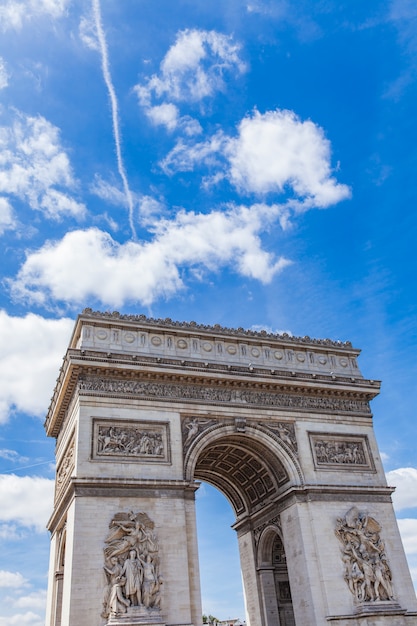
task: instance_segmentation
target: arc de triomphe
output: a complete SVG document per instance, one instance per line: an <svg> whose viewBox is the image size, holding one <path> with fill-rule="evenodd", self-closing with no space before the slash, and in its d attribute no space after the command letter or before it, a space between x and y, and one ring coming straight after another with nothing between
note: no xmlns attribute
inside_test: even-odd
<svg viewBox="0 0 417 626"><path fill-rule="evenodd" d="M51 550L46 626L105 626L134 625L199 626L202 620L194 495L201 480L214 485L227 497L234 511L248 615L251 626L409 626L417 623L417 605L391 502L392 489L387 487L375 438L369 402L379 393L379 382L365 379L356 365L359 352L347 343L206 326L111 313L97 313L87 309L78 318L60 373L45 424L47 435L56 438L57 471L54 509L49 522Z"/></svg>

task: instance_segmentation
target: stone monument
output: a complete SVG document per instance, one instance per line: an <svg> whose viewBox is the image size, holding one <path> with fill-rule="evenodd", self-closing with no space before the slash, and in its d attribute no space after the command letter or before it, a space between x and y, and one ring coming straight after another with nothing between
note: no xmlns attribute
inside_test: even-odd
<svg viewBox="0 0 417 626"><path fill-rule="evenodd" d="M200 626L202 619L194 495L202 480L214 485L226 496L234 509L249 626L410 626L417 624L417 604L391 501L392 488L387 486L374 433L369 402L379 393L379 382L363 378L357 363L359 351L347 343L208 326L115 313L100 313L87 309L79 316L59 375L45 424L47 435L56 438L56 483L54 509L48 525L52 536L46 626Z"/></svg>

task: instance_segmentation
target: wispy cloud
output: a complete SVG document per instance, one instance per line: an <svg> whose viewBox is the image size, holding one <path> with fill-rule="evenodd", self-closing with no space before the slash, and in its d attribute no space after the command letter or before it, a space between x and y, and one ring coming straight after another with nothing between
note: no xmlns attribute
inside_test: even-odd
<svg viewBox="0 0 417 626"><path fill-rule="evenodd" d="M20 30L25 22L34 19L45 16L56 19L64 15L69 4L70 0L5 0L0 7L0 28L4 31L10 29Z"/></svg>
<svg viewBox="0 0 417 626"><path fill-rule="evenodd" d="M29 459L26 457L22 456L14 450L6 449L0 449L0 458L13 463L27 463Z"/></svg>
<svg viewBox="0 0 417 626"><path fill-rule="evenodd" d="M46 591L41 589L35 592L31 592L25 595L18 598L8 598L11 605L17 608L25 609L29 609L44 610L46 606Z"/></svg>
<svg viewBox="0 0 417 626"><path fill-rule="evenodd" d="M152 226L165 211L165 204L159 200L149 195L142 195L132 192L132 196L137 213L137 217L143 226ZM93 183L90 187L90 191L108 203L117 206L126 206L126 196L119 188L96 175L94 179Z"/></svg>
<svg viewBox="0 0 417 626"><path fill-rule="evenodd" d="M192 135L201 132L201 126L196 120L188 116L181 116L178 107L175 103L196 103L213 96L216 92L225 90L224 76L232 72L243 73L247 67L240 57L240 45L233 41L232 37L217 32L194 29L186 29L178 33L175 43L171 46L161 63L159 76L155 74L141 84L136 85L135 89L140 102L151 121L158 125L165 125L169 131L179 127L187 134Z"/></svg>
<svg viewBox="0 0 417 626"><path fill-rule="evenodd" d="M129 242L122 245L113 240L108 233L95 229L69 232L61 241L48 243L36 252L29 254L16 279L10 283L14 296L31 300L43 305L53 301L65 302L72 306L79 306L89 298L97 298L103 305L120 306L125 302L138 301L147 306L158 298L171 296L185 286L181 270L200 268L210 271L216 271L222 267L228 266L241 275L267 283L290 262L262 249L260 234L285 217L285 210L278 205L270 206L258 204L250 207L230 206L224 211L213 211L207 214L180 211L173 220L162 219L153 224L154 239L146 243Z"/></svg>
<svg viewBox="0 0 417 626"><path fill-rule="evenodd" d="M81 219L85 214L85 206L68 193L77 187L68 156L61 145L59 129L41 116L28 116L16 111L10 125L0 127L0 194L6 194L23 200L33 209L41 212L48 218L59 219L64 215L69 215ZM13 217L10 204L8 206L3 199L0 208L3 226L13 227Z"/></svg>
<svg viewBox="0 0 417 626"><path fill-rule="evenodd" d="M4 233L6 230L15 228L17 224L13 208L11 204L8 199L4 197L0 197L0 235Z"/></svg>
<svg viewBox="0 0 417 626"><path fill-rule="evenodd" d="M118 107L118 102L111 76L108 55L107 44L101 18L100 0L92 0L93 13L95 22L96 31L101 57L101 63L104 81L108 90L111 105L113 130L116 152L118 170L121 178L129 211L129 222L132 234L135 240L137 237L134 222L134 204L132 194L129 185L122 155L120 129Z"/></svg>
<svg viewBox="0 0 417 626"><path fill-rule="evenodd" d="M0 617L0 626L44 626L45 623L43 618L36 614L32 611L28 611L25 613L21 613L5 617Z"/></svg>
<svg viewBox="0 0 417 626"><path fill-rule="evenodd" d="M4 89L8 84L9 75L6 66L4 59L0 57L0 89Z"/></svg>

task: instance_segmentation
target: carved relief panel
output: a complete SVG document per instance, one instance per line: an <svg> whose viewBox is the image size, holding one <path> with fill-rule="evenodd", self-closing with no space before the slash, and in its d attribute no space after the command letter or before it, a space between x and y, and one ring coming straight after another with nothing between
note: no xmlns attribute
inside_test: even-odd
<svg viewBox="0 0 417 626"><path fill-rule="evenodd" d="M315 469L340 469L357 470L361 471L366 470L375 471L368 440L366 436L343 435L326 433L309 433L310 444L314 461Z"/></svg>
<svg viewBox="0 0 417 626"><path fill-rule="evenodd" d="M161 590L163 581L160 571L159 544L154 529L154 524L147 514L142 512L136 513L119 512L115 514L109 525L109 532L105 540L103 568L106 580L104 592L102 617L112 623L119 618L127 617L129 623L156 623L160 621Z"/></svg>
<svg viewBox="0 0 417 626"><path fill-rule="evenodd" d="M107 460L112 461L116 460L127 461L154 462L170 463L170 447L169 426L168 422L124 421L93 419L93 428L92 458L96 460Z"/></svg>
<svg viewBox="0 0 417 626"><path fill-rule="evenodd" d="M356 507L352 507L343 518L337 518L335 533L342 544L342 558L344 565L344 577L351 593L354 595L356 601L361 603L368 602L393 601L392 576L385 552L385 545L380 536L381 526L375 519L364 512L360 511Z"/></svg>
<svg viewBox="0 0 417 626"><path fill-rule="evenodd" d="M184 450L187 450L190 445L195 439L198 435L208 428L216 423L216 420L212 419L207 419L195 417L185 417L182 421L182 437Z"/></svg>
<svg viewBox="0 0 417 626"><path fill-rule="evenodd" d="M295 431L295 427L294 423L288 422L269 422L265 424L261 422L261 425L272 431L282 442L287 445L291 451L296 455L298 455L298 446Z"/></svg>
<svg viewBox="0 0 417 626"><path fill-rule="evenodd" d="M72 434L70 441L66 449L62 459L58 466L56 471L55 492L55 499L58 497L62 490L69 480L73 469L75 465L75 436L76 435Z"/></svg>

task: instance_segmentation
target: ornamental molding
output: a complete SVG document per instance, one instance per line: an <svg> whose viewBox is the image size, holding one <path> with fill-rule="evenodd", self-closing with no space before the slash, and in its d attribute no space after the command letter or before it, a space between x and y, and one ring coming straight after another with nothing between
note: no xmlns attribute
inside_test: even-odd
<svg viewBox="0 0 417 626"><path fill-rule="evenodd" d="M282 392L271 386L269 390L261 391L250 387L250 383L245 383L245 387L228 385L213 381L212 385L150 381L132 379L108 378L87 375L81 377L78 381L78 390L81 395L86 394L117 396L128 396L171 401L176 400L183 402L200 402L217 404L254 405L265 407L273 407L298 411L314 411L334 413L352 413L370 416L371 412L368 401L349 397L341 398L342 392L330 390L317 390L315 395L303 390L302 394Z"/></svg>
<svg viewBox="0 0 417 626"><path fill-rule="evenodd" d="M175 321L170 318L160 319L149 318L145 315L121 314L117 311L111 312L106 312L94 311L90 308L85 308L81 314L80 318L90 318L91 320L131 322L152 328L156 326L164 329L183 330L196 332L196 331L219 335L224 335L262 339L267 338L277 341L284 341L289 343L315 345L338 348L342 348L352 349L352 344L348 341L344 342L327 339L315 339L308 336L301 337L297 337L284 333L280 334L270 333L264 330L258 331L241 328L232 328L224 327L218 324L212 325L199 324L193 321L189 322L185 322Z"/></svg>

